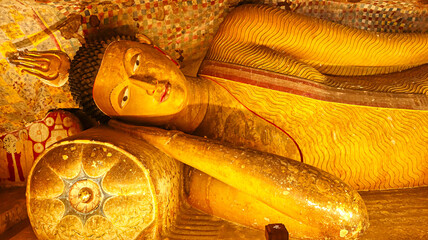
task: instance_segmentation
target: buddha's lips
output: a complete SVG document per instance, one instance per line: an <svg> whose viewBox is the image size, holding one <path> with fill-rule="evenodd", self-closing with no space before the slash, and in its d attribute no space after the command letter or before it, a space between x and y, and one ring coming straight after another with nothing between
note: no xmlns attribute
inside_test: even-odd
<svg viewBox="0 0 428 240"><path fill-rule="evenodd" d="M167 100L170 87L170 84L168 83L166 83L164 87L163 93L161 95L160 99L160 103L165 102L163 101Z"/></svg>

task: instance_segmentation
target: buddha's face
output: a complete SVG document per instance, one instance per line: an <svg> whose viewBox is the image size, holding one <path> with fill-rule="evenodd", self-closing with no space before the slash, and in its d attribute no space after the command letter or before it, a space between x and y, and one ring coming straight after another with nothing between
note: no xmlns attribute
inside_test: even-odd
<svg viewBox="0 0 428 240"><path fill-rule="evenodd" d="M150 45L132 41L118 41L110 44L106 50L98 73L94 85L93 94L94 100L97 105L103 112L111 117L118 117L136 122L147 123L160 123L164 124L166 119L181 111L186 106L188 95L188 84L184 76L174 62L158 49Z"/></svg>

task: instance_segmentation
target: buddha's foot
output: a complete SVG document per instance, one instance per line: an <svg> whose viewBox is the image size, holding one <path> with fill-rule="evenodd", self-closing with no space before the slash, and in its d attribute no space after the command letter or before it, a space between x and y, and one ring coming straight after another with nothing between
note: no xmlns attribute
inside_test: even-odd
<svg viewBox="0 0 428 240"><path fill-rule="evenodd" d="M178 187L181 182L181 164L167 157L152 146L133 143L133 139L127 135L106 129L96 129L85 133L72 140L65 141L55 144L41 155L36 162L30 174L27 189L27 204L29 217L35 233L39 239L155 239L159 231L157 222L163 222L162 226L168 226L168 222L178 209ZM168 169L172 174L166 174L159 169ZM163 175L169 178L164 179Z"/></svg>

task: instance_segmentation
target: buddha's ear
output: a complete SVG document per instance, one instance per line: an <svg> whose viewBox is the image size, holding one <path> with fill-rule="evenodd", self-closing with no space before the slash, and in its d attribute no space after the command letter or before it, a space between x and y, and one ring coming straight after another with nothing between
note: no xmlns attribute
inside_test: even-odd
<svg viewBox="0 0 428 240"><path fill-rule="evenodd" d="M140 43L146 44L153 45L153 43L146 35L140 34L136 34L136 37Z"/></svg>

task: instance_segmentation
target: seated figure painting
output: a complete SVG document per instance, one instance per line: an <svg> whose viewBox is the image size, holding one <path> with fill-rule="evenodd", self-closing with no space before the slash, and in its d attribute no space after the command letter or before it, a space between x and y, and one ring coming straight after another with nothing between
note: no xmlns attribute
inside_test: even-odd
<svg viewBox="0 0 428 240"><path fill-rule="evenodd" d="M428 34L378 33L359 30L268 6L248 4L237 7L227 16L218 31L196 77L185 76L180 70L178 62L152 43L146 36L100 36L86 40L71 62L60 52L22 52L11 55L10 60L31 74L40 59L48 59L61 75L69 65L68 80L72 91L86 112L109 126L91 131L54 145L40 157L31 170L27 190L27 202L31 223L39 239L67 239L78 235L79 239L89 239L95 234L128 239L158 239L176 219L179 205L184 202L194 208L229 221L261 230L272 222L284 223L292 237L304 239L356 239L368 229L369 223L366 207L356 190L368 190L422 186L428 184L426 134L420 134L421 129L428 130L428 102L424 93L427 78ZM55 179L52 183L44 185L42 179Z"/></svg>

